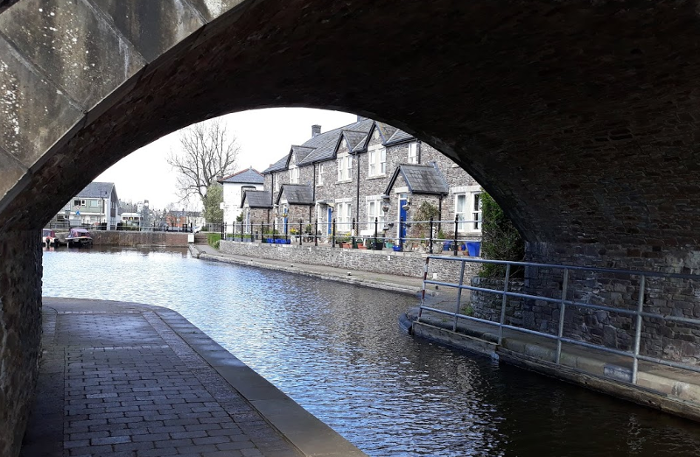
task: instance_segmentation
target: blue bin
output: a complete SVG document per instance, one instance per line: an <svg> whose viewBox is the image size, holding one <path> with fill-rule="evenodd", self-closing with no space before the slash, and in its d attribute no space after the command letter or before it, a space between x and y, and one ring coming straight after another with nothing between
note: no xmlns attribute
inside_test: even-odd
<svg viewBox="0 0 700 457"><path fill-rule="evenodd" d="M401 250L401 246L395 246L397 245L393 246L393 251L400 252Z"/></svg>
<svg viewBox="0 0 700 457"><path fill-rule="evenodd" d="M466 243L469 256L475 257L479 257L480 253L480 246L481 242L468 242Z"/></svg>

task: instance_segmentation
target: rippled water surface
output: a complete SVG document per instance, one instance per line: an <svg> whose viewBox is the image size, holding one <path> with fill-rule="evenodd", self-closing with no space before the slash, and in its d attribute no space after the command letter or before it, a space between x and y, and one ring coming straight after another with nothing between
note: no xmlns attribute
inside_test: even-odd
<svg viewBox="0 0 700 457"><path fill-rule="evenodd" d="M52 250L44 252L44 296L92 298L140 302L173 308L370 456L649 456L660 457L700 455L700 425L620 401L538 375L413 339L399 331L397 315L416 304L415 297L271 271L202 261L189 257L186 251L93 250Z"/></svg>

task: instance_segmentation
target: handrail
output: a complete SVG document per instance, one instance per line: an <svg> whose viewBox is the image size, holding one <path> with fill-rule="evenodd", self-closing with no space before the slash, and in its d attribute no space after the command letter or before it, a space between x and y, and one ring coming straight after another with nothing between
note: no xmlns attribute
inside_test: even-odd
<svg viewBox="0 0 700 457"><path fill-rule="evenodd" d="M498 326L498 345L502 344L503 330L507 329L535 335L555 340L557 345L555 359L556 365L561 363L562 343L572 344L618 355L632 358L631 384L637 384L638 366L640 360L662 364L700 373L700 367L686 363L663 359L640 354L642 328L644 324L644 318L661 320L665 322L677 322L700 326L700 319L668 315L645 311L645 293L648 288L647 278L679 279L700 281L700 275L690 274L579 266L530 262L492 260L473 258L460 258L447 256L427 255L423 284L423 291L429 284L457 289L457 300L455 312L447 311L426 305L425 294L422 295L417 322L421 322L425 311L453 317L452 331L457 332L457 324L459 319ZM585 308L606 311L634 317L634 338L632 350L615 349L602 345L564 337L564 324L567 307ZM637 287L636 307L630 309L583 302L568 298L576 283L569 276L573 272L605 273L640 278ZM505 323L507 303L509 298L519 298L541 301L559 306L559 318L556 334L534 330ZM562 291L560 297L543 296L532 293L514 292L509 290L511 267L527 267L562 270ZM499 322L467 315L460 312L462 289L502 296ZM493 264L506 266L503 290L468 285L464 285L465 262L477 264ZM461 262L458 283L427 279L429 266L432 261Z"/></svg>

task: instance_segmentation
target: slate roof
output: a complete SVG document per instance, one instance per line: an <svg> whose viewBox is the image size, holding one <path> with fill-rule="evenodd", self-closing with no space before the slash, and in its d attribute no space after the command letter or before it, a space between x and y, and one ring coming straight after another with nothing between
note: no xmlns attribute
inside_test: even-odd
<svg viewBox="0 0 700 457"><path fill-rule="evenodd" d="M434 165L400 164L395 170L385 192L386 195L390 195L390 192L400 174L403 176L409 189L412 194L445 195L449 194L449 187L444 177Z"/></svg>
<svg viewBox="0 0 700 457"><path fill-rule="evenodd" d="M277 198L277 203L278 205L284 195L289 205L314 205L313 194L311 187L309 185L291 184L283 184Z"/></svg>
<svg viewBox="0 0 700 457"><path fill-rule="evenodd" d="M309 147L299 146L293 145L292 148L292 152L296 154L297 163L298 163L304 160L314 149Z"/></svg>
<svg viewBox="0 0 700 457"><path fill-rule="evenodd" d="M289 161L290 156L291 155L287 154L279 160L263 171L263 174L266 174L277 171L282 171L287 169L288 159Z"/></svg>
<svg viewBox="0 0 700 457"><path fill-rule="evenodd" d="M288 167L289 160L292 152L297 153L297 165L302 166L309 165L316 162L333 159L339 142L343 133L350 144L349 149L353 151L364 142L375 121L371 119L362 119L360 121L322 133L311 138L301 145L293 146L290 152L266 169L263 174L286 170Z"/></svg>
<svg viewBox="0 0 700 457"><path fill-rule="evenodd" d="M367 136L367 132L362 132L347 130L343 130L342 134L347 144L349 150L352 151L360 144L364 142L363 141Z"/></svg>
<svg viewBox="0 0 700 457"><path fill-rule="evenodd" d="M218 180L219 183L232 183L255 184L264 184L264 178L262 174L251 168L238 172Z"/></svg>
<svg viewBox="0 0 700 457"><path fill-rule="evenodd" d="M247 202L250 208L272 208L272 196L270 191L256 190L247 190L243 193L242 202L242 207L245 202Z"/></svg>
<svg viewBox="0 0 700 457"><path fill-rule="evenodd" d="M387 142L386 145L394 144L414 139L415 138L411 135L403 131L404 130L397 129L391 137Z"/></svg>
<svg viewBox="0 0 700 457"><path fill-rule="evenodd" d="M351 132L356 132L351 134L354 138L357 133L365 134L369 133L374 121L370 119L363 119L363 120L326 132L320 134L310 139L301 146L314 147L316 150L307 156L303 162L299 162L298 165L308 165L312 163L324 160L328 160L333 158L339 141L344 131Z"/></svg>
<svg viewBox="0 0 700 457"><path fill-rule="evenodd" d="M92 182L78 193L75 197L86 198L106 198L110 196L114 187L114 183L106 182Z"/></svg>

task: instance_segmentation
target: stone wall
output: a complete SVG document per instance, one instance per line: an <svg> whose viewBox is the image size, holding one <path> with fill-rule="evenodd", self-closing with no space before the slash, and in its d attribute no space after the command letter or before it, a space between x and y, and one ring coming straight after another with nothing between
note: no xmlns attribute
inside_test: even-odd
<svg viewBox="0 0 700 457"><path fill-rule="evenodd" d="M166 232L147 232L125 231L91 231L94 245L117 246L128 246L132 247L139 246L161 246L184 247L188 246L188 233Z"/></svg>
<svg viewBox="0 0 700 457"><path fill-rule="evenodd" d="M473 316L479 318L488 320L494 322L500 322L500 318L502 307L502 295L493 293L478 291L471 291L470 298L470 305L473 311ZM506 304L505 324L517 326L523 326L523 305L524 299L517 297L508 297ZM502 291L504 287L504 280L495 278L484 278L477 276L471 278L471 286L487 289ZM522 292L524 284L522 280L514 280L510 279L508 290L511 292Z"/></svg>
<svg viewBox="0 0 700 457"><path fill-rule="evenodd" d="M601 246L594 244L563 246L550 243L530 243L527 250L529 262L555 263L622 270L687 274L696 273L700 268L700 253L693 251L663 252L656 245L637 246L633 249L623 246ZM581 303L606 306L624 310L636 310L639 300L640 274L581 271L571 271L569 275L567 298ZM564 336L624 350L633 349L636 322L634 317L623 313L569 306L565 315ZM640 354L697 364L700 357L697 348L700 341L700 325L644 318L642 323ZM700 320L700 307L697 303L700 296L700 280L691 279L647 277L644 296L644 311L664 315ZM525 269L525 285L529 293L555 298L561 298L564 272L558 269L538 267ZM537 300L526 300L523 305L524 324L527 328L556 333L559 319L558 304Z"/></svg>
<svg viewBox="0 0 700 457"><path fill-rule="evenodd" d="M0 232L0 425L0 455L7 456L18 455L27 421L37 379L41 334L41 279L42 275L40 230Z"/></svg>
<svg viewBox="0 0 700 457"><path fill-rule="evenodd" d="M426 254L415 252L397 252L385 249L380 251L353 249L332 248L325 246L319 246L307 245L299 246L293 243L289 245L243 242L221 241L220 248L222 253L269 259L289 261L291 263L303 263L397 275L412 277L422 277L426 258ZM446 256L444 260L434 259L430 261L429 278L447 282L459 282L460 262L449 261L450 257ZM478 264L468 263L465 268L465 282L467 285L479 268ZM438 275L433 278L433 272Z"/></svg>

